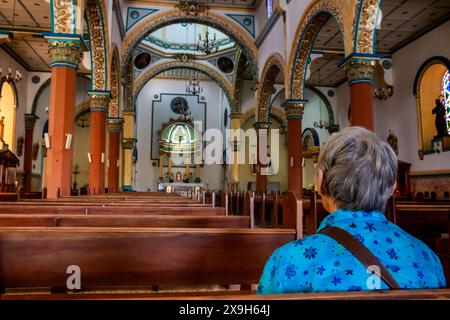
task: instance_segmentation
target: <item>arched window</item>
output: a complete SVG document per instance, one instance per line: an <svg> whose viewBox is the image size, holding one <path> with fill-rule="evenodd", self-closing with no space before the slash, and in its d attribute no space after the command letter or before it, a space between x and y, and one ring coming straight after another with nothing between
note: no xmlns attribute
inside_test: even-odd
<svg viewBox="0 0 450 320"><path fill-rule="evenodd" d="M446 110L446 121L448 133L450 134L450 71L447 71L444 76L443 78L442 85L442 93L444 106Z"/></svg>
<svg viewBox="0 0 450 320"><path fill-rule="evenodd" d="M273 13L273 1L275 0L266 0L266 5L268 14L268 18L270 19Z"/></svg>
<svg viewBox="0 0 450 320"><path fill-rule="evenodd" d="M7 144L10 150L14 151L15 143L16 108L17 99L15 89L12 83L5 81L2 83L0 83L0 141L1 139L0 145Z"/></svg>

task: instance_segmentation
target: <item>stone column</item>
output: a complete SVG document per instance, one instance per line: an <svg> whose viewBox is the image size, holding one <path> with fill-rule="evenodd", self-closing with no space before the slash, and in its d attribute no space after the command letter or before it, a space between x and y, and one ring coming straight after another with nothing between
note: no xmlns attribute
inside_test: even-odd
<svg viewBox="0 0 450 320"><path fill-rule="evenodd" d="M24 158L24 178L23 185L26 192L31 192L32 186L32 160L33 138L33 134L36 121L39 118L33 114L25 114L25 135Z"/></svg>
<svg viewBox="0 0 450 320"><path fill-rule="evenodd" d="M245 150L237 150L237 146L241 145L242 141L236 141L237 145L233 145L234 151L234 157L233 162L231 168L231 184L236 185L239 187L239 156L240 152L245 152ZM242 115L241 113L232 113L230 119L231 117L231 121L230 126L232 130L237 130L241 129L241 125Z"/></svg>
<svg viewBox="0 0 450 320"><path fill-rule="evenodd" d="M123 189L128 190L132 190L133 180L133 148L135 144L136 140L134 137L134 132L135 112L131 111L124 111L122 114L124 119L123 130L123 137L122 141L123 153L123 167L122 171L123 177Z"/></svg>
<svg viewBox="0 0 450 320"><path fill-rule="evenodd" d="M90 194L104 194L105 178L105 165L106 157L105 153L106 137L106 117L110 100L110 91L93 91L89 92L90 100L91 121L90 128L90 147L91 161L89 165L89 188Z"/></svg>
<svg viewBox="0 0 450 320"><path fill-rule="evenodd" d="M270 124L266 123L259 122L255 124L255 128L257 132L257 151L258 153L257 158L257 162L256 191L258 193L267 193L267 176L264 171L264 168L268 165L263 163L260 155L260 150L264 149L268 150L267 146L262 145L263 141L262 136L267 135L266 141L268 141L268 132Z"/></svg>
<svg viewBox="0 0 450 320"><path fill-rule="evenodd" d="M71 189L73 149L73 144L69 145L65 142L73 135L75 101L77 68L83 52L81 40L75 40L75 36L72 38L51 36L46 38L49 44L49 50L51 61L50 65L52 70L50 92L49 123L49 129L50 147L47 152L47 159L45 173L45 184L48 198L57 198L58 192L62 196L69 196Z"/></svg>
<svg viewBox="0 0 450 320"><path fill-rule="evenodd" d="M304 107L306 101L302 100L287 100L285 104L285 108L288 121L288 191L294 192L301 197L303 180L302 175L303 171L302 140L302 122Z"/></svg>
<svg viewBox="0 0 450 320"><path fill-rule="evenodd" d="M122 130L123 123L123 119L119 118L108 118L109 146L109 155L108 178L108 192L111 193L120 191L119 182L119 175L120 143L120 138Z"/></svg>
<svg viewBox="0 0 450 320"><path fill-rule="evenodd" d="M359 57L355 55L352 55L342 64L347 74L350 88L351 102L350 122L352 126L361 126L373 131L374 129L374 84L373 75L375 70L376 62L379 58L370 56Z"/></svg>

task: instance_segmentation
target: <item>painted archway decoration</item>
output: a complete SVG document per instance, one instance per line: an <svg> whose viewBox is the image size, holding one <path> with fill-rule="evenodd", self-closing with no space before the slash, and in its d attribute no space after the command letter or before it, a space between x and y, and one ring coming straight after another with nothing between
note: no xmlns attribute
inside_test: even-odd
<svg viewBox="0 0 450 320"><path fill-rule="evenodd" d="M331 15L337 21L340 31L344 38L345 55L351 54L353 50L353 26L355 18L356 6L356 1L330 0L326 1L322 0L316 0L307 9L297 29L292 52L291 53L289 63L292 67L290 71L289 82L290 80L288 95L290 99L299 100L303 100L307 68L311 51L316 37L321 28L328 20ZM346 14L344 20L344 11Z"/></svg>
<svg viewBox="0 0 450 320"><path fill-rule="evenodd" d="M376 45L376 29L377 23L381 17L381 8L382 0L359 0L357 7L357 16L356 27L357 29L354 36L354 51L358 53L371 54L375 53Z"/></svg>
<svg viewBox="0 0 450 320"><path fill-rule="evenodd" d="M115 118L119 117L120 109L119 105L120 103L120 61L119 52L117 46L115 46L112 53L111 65L110 76L110 80L111 98L108 117Z"/></svg>
<svg viewBox="0 0 450 320"><path fill-rule="evenodd" d="M193 15L179 9L172 9L156 13L144 19L128 33L123 42L121 61L123 61L125 67L131 58L133 50L147 35L165 26L178 23L194 23L205 24L222 32L235 40L247 57L252 68L255 81L258 79L258 66L257 62L258 56L258 50L252 38L245 29L232 19L222 15L209 11L207 15L205 12L198 12Z"/></svg>
<svg viewBox="0 0 450 320"><path fill-rule="evenodd" d="M233 104L231 107L232 113L240 113L241 110L242 94L244 75L248 60L242 50L238 50L240 51L236 55L237 57L235 65L235 69L233 77L234 79L234 87Z"/></svg>
<svg viewBox="0 0 450 320"><path fill-rule="evenodd" d="M284 79L284 83L286 86L285 74L285 63L281 55L277 54L272 54L269 58L266 63L263 71L260 83L258 98L258 121L262 123L267 123L269 120L269 116L271 101L271 94L272 88L277 78L281 73Z"/></svg>
<svg viewBox="0 0 450 320"><path fill-rule="evenodd" d="M105 0L88 0L84 1L68 0L51 0L51 4L52 34L75 35L81 36L83 27L83 16L86 12L87 23L91 44L91 75L93 80L90 88L95 91L106 91L109 86L108 82L107 69L109 58L108 26Z"/></svg>
<svg viewBox="0 0 450 320"><path fill-rule="evenodd" d="M135 82L133 89L133 105L134 107L138 96L140 92L147 83L152 79L158 75L166 71L181 68L189 69L198 71L214 80L222 89L224 91L231 106L233 95L233 91L232 84L218 71L206 64L205 63L197 62L195 64L192 62L186 62L175 60L156 64L152 67L148 69L142 74L138 78Z"/></svg>

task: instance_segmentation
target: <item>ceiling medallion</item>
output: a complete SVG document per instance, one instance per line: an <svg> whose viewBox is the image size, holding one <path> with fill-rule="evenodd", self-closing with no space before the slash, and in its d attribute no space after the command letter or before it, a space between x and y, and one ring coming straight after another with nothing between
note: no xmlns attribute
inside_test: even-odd
<svg viewBox="0 0 450 320"><path fill-rule="evenodd" d="M177 6L177 8L183 11L187 14L192 16L196 16L201 13L205 12L208 8L204 3L199 3L196 1L181 1Z"/></svg>

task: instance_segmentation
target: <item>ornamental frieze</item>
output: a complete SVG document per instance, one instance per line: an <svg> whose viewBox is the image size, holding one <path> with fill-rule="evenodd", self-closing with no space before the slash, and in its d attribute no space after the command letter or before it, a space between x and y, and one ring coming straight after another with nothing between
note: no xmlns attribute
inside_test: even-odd
<svg viewBox="0 0 450 320"><path fill-rule="evenodd" d="M99 7L95 1L92 0L87 2L87 11L89 28L91 43L92 73L92 85L93 89L98 90L104 90L106 81L105 46L103 25L103 21L101 19L101 13Z"/></svg>
<svg viewBox="0 0 450 320"><path fill-rule="evenodd" d="M53 16L56 18L54 19L53 32L55 33L70 34L75 32L73 23L74 19L73 15L74 13L72 0L52 0L53 6Z"/></svg>
<svg viewBox="0 0 450 320"><path fill-rule="evenodd" d="M375 70L376 64L376 60L370 59L352 58L343 66L347 74L347 77L350 82L361 80L373 79L373 75Z"/></svg>
<svg viewBox="0 0 450 320"><path fill-rule="evenodd" d="M305 101L297 100L287 100L285 104L286 115L287 119L302 119L304 113Z"/></svg>
<svg viewBox="0 0 450 320"><path fill-rule="evenodd" d="M89 102L90 104L90 110L93 111L107 112L108 110L109 104L111 97L111 96L110 92L105 91L107 92L90 92L88 93L90 98Z"/></svg>
<svg viewBox="0 0 450 320"><path fill-rule="evenodd" d="M124 40L123 44L122 61L130 61L133 50L139 42L143 40L147 35L160 28L168 25L182 21L184 22L205 24L213 28L220 30L235 40L242 49L249 60L249 63L253 73L254 80L258 80L258 50L255 45L254 41L245 29L230 19L218 14L210 12L200 12L196 15L191 15L179 9L168 10L152 15L150 19L145 20L129 32Z"/></svg>
<svg viewBox="0 0 450 320"><path fill-rule="evenodd" d="M108 118L107 120L108 130L110 133L117 132L121 132L123 127L123 119L121 118Z"/></svg>
<svg viewBox="0 0 450 320"><path fill-rule="evenodd" d="M362 5L359 21L359 27L357 39L357 52L362 53L373 53L374 47L374 40L376 24L378 16L379 5L380 0L365 0Z"/></svg>

